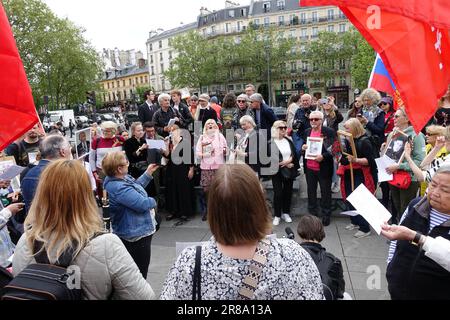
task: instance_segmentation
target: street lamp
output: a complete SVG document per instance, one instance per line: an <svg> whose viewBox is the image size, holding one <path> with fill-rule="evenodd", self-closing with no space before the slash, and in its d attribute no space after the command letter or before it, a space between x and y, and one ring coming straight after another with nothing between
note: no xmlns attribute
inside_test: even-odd
<svg viewBox="0 0 450 320"><path fill-rule="evenodd" d="M271 106L272 104L271 90L270 69L270 44L267 42L266 41L265 48L267 60L267 76L268 96L269 102L268 100L268 105Z"/></svg>

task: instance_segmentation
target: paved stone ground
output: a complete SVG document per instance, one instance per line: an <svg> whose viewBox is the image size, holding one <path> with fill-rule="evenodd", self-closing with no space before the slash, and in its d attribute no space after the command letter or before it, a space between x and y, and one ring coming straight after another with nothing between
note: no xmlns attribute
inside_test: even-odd
<svg viewBox="0 0 450 320"><path fill-rule="evenodd" d="M385 278L386 260L388 245L386 240L374 233L370 236L362 239L353 238L354 231L348 231L343 228L350 222L348 218L333 216L331 223L326 229L326 237L323 243L327 250L340 258L343 264L346 291L356 300L383 300L390 299L387 289L387 283ZM160 293L169 269L175 260L176 252L176 242L188 242L205 241L209 239L211 235L207 222L202 222L198 214L194 219L180 226L174 226L175 222L163 221L161 228L154 237L152 243L152 255L148 279L158 297ZM281 223L273 229L274 233L280 238L285 235L284 229L289 225L295 233L300 215L295 215L292 224ZM299 241L297 234L295 239Z"/></svg>

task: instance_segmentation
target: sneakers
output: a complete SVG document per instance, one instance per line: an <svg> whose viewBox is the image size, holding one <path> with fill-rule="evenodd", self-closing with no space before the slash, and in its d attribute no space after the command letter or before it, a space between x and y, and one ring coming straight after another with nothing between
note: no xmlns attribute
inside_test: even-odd
<svg viewBox="0 0 450 320"><path fill-rule="evenodd" d="M340 187L338 183L333 183L331 189L332 192L335 193L339 193L340 191Z"/></svg>
<svg viewBox="0 0 450 320"><path fill-rule="evenodd" d="M274 226L278 226L280 222L280 218L279 217L275 217L273 220L273 224Z"/></svg>
<svg viewBox="0 0 450 320"><path fill-rule="evenodd" d="M354 236L356 238L363 238L371 235L371 231L366 232L358 231L357 231Z"/></svg>
<svg viewBox="0 0 450 320"><path fill-rule="evenodd" d="M292 220L289 214L282 214L281 218L287 223L292 223Z"/></svg>
<svg viewBox="0 0 450 320"><path fill-rule="evenodd" d="M350 224L346 226L345 229L347 230L351 230L358 229L359 227L358 225Z"/></svg>

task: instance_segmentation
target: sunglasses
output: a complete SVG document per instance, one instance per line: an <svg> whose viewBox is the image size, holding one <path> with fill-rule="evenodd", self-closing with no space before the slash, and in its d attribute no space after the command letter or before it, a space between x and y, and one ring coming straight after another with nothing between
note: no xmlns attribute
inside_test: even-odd
<svg viewBox="0 0 450 320"><path fill-rule="evenodd" d="M311 118L308 120L313 121L320 121L323 119L317 118Z"/></svg>
<svg viewBox="0 0 450 320"><path fill-rule="evenodd" d="M241 103L245 103L247 101L243 100L239 100L236 102Z"/></svg>
<svg viewBox="0 0 450 320"><path fill-rule="evenodd" d="M287 127L285 126L281 126L279 127L278 128L278 129L283 130L287 130Z"/></svg>

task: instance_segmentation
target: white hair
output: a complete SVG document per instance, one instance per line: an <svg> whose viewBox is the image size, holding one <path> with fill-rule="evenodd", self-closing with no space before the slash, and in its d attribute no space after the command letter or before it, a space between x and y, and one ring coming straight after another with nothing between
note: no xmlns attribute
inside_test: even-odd
<svg viewBox="0 0 450 320"><path fill-rule="evenodd" d="M313 115L320 117L319 118L323 120L324 118L324 114L320 111L312 111L310 115L310 119Z"/></svg>
<svg viewBox="0 0 450 320"><path fill-rule="evenodd" d="M241 125L245 122L247 122L251 124L253 128L256 127L256 124L254 120L251 116L247 115L245 115L240 118L239 122Z"/></svg>
<svg viewBox="0 0 450 320"><path fill-rule="evenodd" d="M158 102L160 105L163 99L167 99L170 100L171 98L171 96L169 94L165 93L161 94L160 94L158 98Z"/></svg>

